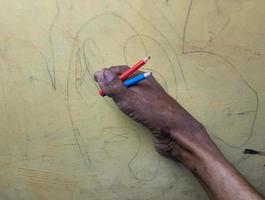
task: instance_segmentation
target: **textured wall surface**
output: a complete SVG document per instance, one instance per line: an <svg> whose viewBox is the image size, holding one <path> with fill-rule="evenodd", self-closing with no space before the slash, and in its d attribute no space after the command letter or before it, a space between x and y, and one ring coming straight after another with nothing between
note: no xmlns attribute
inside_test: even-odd
<svg viewBox="0 0 265 200"><path fill-rule="evenodd" d="M99 96L93 78L93 73L102 67L120 64L132 64L143 56L151 55L152 59L144 68L153 73L165 89L206 126L212 137L226 156L254 186L259 191L265 195L265 158L261 156L249 156L241 154L244 148L265 149L265 0L84 0L0 0L0 167L0 200L27 200L46 199L67 200L74 199L109 200L117 199L140 200L207 199L203 191L192 175L179 164L166 159L157 154L152 145L149 132L120 113L110 100Z"/></svg>

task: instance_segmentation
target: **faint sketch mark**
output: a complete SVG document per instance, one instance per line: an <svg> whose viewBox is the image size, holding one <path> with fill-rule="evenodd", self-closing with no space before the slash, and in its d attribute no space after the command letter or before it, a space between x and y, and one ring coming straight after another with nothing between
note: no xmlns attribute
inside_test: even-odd
<svg viewBox="0 0 265 200"><path fill-rule="evenodd" d="M58 0L55 0L56 5L56 9L57 9L56 13L50 27L49 32L49 42L51 50L51 69L52 67L51 71L48 65L47 69L51 80L52 85L55 91L56 89L56 78L55 61L55 57L54 46L52 36L52 32L55 26L56 22L58 19L60 15L60 9Z"/></svg>

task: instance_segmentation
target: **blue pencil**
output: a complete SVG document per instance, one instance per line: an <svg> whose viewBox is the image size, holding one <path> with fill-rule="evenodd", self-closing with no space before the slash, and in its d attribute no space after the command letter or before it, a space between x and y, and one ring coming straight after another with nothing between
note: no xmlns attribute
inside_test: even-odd
<svg viewBox="0 0 265 200"><path fill-rule="evenodd" d="M145 72L147 73L143 73L136 76L132 78L128 79L123 82L126 87L129 87L135 85L141 81L145 79L153 73L149 72Z"/></svg>

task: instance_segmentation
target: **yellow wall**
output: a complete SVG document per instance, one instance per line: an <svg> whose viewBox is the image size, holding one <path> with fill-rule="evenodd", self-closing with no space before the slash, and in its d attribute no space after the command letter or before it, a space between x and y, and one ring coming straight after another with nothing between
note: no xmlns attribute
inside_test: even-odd
<svg viewBox="0 0 265 200"><path fill-rule="evenodd" d="M152 71L168 92L173 96L207 127L212 137L227 157L248 179L259 191L265 194L265 157L241 155L244 148L265 149L265 143L265 5L265 0L65 0L0 0L0 195L0 199L24 200L47 199L61 200L78 199L104 200L113 199L162 200L185 199L206 199L205 194L190 173L179 164L161 157L154 151L148 131L121 114L110 100L99 96L92 76L95 71L104 67L119 64L132 64L144 56L151 55L152 59L144 68L148 71Z"/></svg>

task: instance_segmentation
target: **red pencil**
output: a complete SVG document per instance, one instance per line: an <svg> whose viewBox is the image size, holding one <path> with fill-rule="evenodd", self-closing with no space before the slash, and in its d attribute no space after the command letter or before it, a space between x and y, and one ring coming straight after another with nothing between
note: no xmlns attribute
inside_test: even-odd
<svg viewBox="0 0 265 200"><path fill-rule="evenodd" d="M139 61L134 65L126 71L119 76L119 79L123 81L144 65L145 65L150 58L150 57L151 56L147 57ZM105 95L102 89L101 91L100 89L99 93L102 97L103 96Z"/></svg>
<svg viewBox="0 0 265 200"><path fill-rule="evenodd" d="M147 57L141 60L134 65L122 74L119 76L120 80L122 80L122 81L126 79L141 67L147 63L147 61L151 58L149 57L151 56Z"/></svg>

